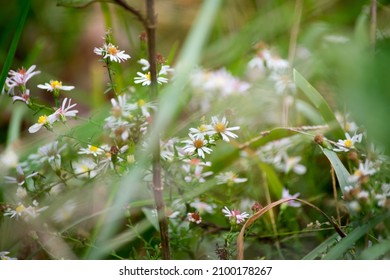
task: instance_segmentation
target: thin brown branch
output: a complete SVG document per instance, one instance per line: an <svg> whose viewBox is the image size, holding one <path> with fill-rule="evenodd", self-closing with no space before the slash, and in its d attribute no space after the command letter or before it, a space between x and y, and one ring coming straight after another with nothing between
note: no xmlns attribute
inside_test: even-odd
<svg viewBox="0 0 390 280"><path fill-rule="evenodd" d="M140 11L137 10L129 5L123 0L114 0L114 3L122 7L126 10L133 14L133 15L137 17L137 18L143 25L145 29L147 29L148 23L147 21Z"/></svg>
<svg viewBox="0 0 390 280"><path fill-rule="evenodd" d="M153 179L153 190L156 206L158 217L160 231L162 255L163 259L168 260L171 258L170 253L170 247L168 229L168 223L165 211L165 205L163 195L163 186L161 176L160 149L160 140L158 134L155 135L157 136L152 139L153 161L152 165ZM149 65L151 84L150 86L152 99L157 99L157 77L156 54L156 17L154 7L154 0L146 0L147 22L146 26L147 26L146 30L148 39L148 47Z"/></svg>

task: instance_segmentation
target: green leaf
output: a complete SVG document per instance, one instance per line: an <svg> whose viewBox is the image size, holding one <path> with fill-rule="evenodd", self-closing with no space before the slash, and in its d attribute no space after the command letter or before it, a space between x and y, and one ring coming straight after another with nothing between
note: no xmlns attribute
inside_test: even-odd
<svg viewBox="0 0 390 280"><path fill-rule="evenodd" d="M388 214L377 216L370 220L366 223L362 225L357 227L338 243L329 251L327 255L325 255L324 259L329 260L341 259L344 254L355 245L353 244L360 239L360 238L366 234L374 227L383 220L390 216L389 212Z"/></svg>
<svg viewBox="0 0 390 280"><path fill-rule="evenodd" d="M385 241L381 241L373 246L368 248L362 252L358 258L359 259L367 260L371 260L378 259L383 255L390 252L390 240L383 240Z"/></svg>
<svg viewBox="0 0 390 280"><path fill-rule="evenodd" d="M0 90L2 90L9 70L11 66L18 44L22 31L24 27L25 21L27 17L29 9L30 9L30 1L28 0L24 0L22 6L22 10L19 16L19 21L16 28L11 44L6 57L0 77Z"/></svg>
<svg viewBox="0 0 390 280"><path fill-rule="evenodd" d="M305 256L301 259L306 260L313 260L319 257L323 254L332 246L336 243L336 238L339 236L338 233L335 233L315 248Z"/></svg>
<svg viewBox="0 0 390 280"><path fill-rule="evenodd" d="M349 179L351 175L350 174L343 164L339 158L336 153L331 150L325 148L321 148L325 156L327 157L335 171L339 184L340 187L342 192L344 192L344 187L350 185Z"/></svg>
<svg viewBox="0 0 390 280"><path fill-rule="evenodd" d="M57 0L57 6L70 7L78 8L87 6L95 2L112 2L112 0Z"/></svg>
<svg viewBox="0 0 390 280"><path fill-rule="evenodd" d="M275 197L280 198L281 198L283 189L283 185L279 179L278 176L272 167L265 163L261 162L260 161L259 166L265 173L268 181L269 187L270 185L270 190Z"/></svg>
<svg viewBox="0 0 390 280"><path fill-rule="evenodd" d="M336 118L332 110L329 105L326 101L321 95L296 69L293 70L294 82L298 88L300 88L305 95L310 101L319 111L322 117L327 124L334 132L334 136L339 139L344 137L344 132Z"/></svg>

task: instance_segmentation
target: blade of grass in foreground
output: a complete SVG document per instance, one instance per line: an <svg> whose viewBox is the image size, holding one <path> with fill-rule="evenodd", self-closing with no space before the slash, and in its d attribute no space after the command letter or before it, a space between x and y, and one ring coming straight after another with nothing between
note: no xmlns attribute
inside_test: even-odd
<svg viewBox="0 0 390 280"><path fill-rule="evenodd" d="M3 67L0 77L0 90L2 90L4 86L7 75L10 68L23 30L30 6L30 0L22 0L22 9L16 29L8 52ZM24 107L18 106L12 111L11 121L8 129L7 136L6 145L7 147L12 144L15 140L19 138L19 135L22 118L24 111Z"/></svg>
<svg viewBox="0 0 390 280"><path fill-rule="evenodd" d="M390 252L390 240L385 240L370 247L363 251L358 257L358 259L367 260L373 260L378 259L385 254Z"/></svg>
<svg viewBox="0 0 390 280"><path fill-rule="evenodd" d="M336 153L328 149L324 148L321 147L322 150L325 156L327 157L334 169L338 180L341 191L344 192L344 187L350 185L349 179L351 175L349 173L339 158Z"/></svg>
<svg viewBox="0 0 390 280"><path fill-rule="evenodd" d="M16 29L9 49L6 57L0 77L0 90L3 88L6 78L16 51L20 38L30 7L30 1L28 0L23 0L21 4L22 5L22 9Z"/></svg>
<svg viewBox="0 0 390 280"><path fill-rule="evenodd" d="M338 139L344 138L344 132L336 118L332 110L329 105L326 101L321 95L302 75L295 69L293 71L294 84L295 83L299 89L300 88L305 95L310 101L318 110L326 123L328 124L329 128L333 128L334 136Z"/></svg>
<svg viewBox="0 0 390 280"><path fill-rule="evenodd" d="M323 254L332 246L336 243L336 238L339 236L337 235L339 234L335 233L315 248L305 256L301 259L304 260L313 260L319 257Z"/></svg>
<svg viewBox="0 0 390 280"><path fill-rule="evenodd" d="M366 223L356 228L348 234L348 236L342 239L333 247L329 250L328 254L325 255L323 259L330 260L341 259L344 254L350 249L354 246L354 243L367 233L374 227L382 221L390 216L390 213L388 213L383 215L377 216Z"/></svg>

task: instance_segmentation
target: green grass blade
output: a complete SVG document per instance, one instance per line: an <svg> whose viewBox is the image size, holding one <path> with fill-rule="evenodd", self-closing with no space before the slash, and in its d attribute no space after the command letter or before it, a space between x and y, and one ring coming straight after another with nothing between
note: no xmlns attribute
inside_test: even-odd
<svg viewBox="0 0 390 280"><path fill-rule="evenodd" d="M325 156L327 157L335 171L339 184L340 187L342 192L344 192L344 187L350 185L349 179L351 175L350 174L343 164L339 158L336 153L331 150L325 148L321 148Z"/></svg>
<svg viewBox="0 0 390 280"><path fill-rule="evenodd" d="M353 231L348 234L348 236L340 240L340 242L336 244L333 248L329 250L328 254L323 258L326 260L330 260L341 259L346 252L353 247L355 242L357 241L366 234L374 227L379 223L390 216L390 213L383 215L377 216L370 220L366 223L360 226L356 227Z"/></svg>
<svg viewBox="0 0 390 280"><path fill-rule="evenodd" d="M313 260L319 257L323 254L332 246L336 243L336 238L339 236L338 233L335 233L327 239L302 258L302 260Z"/></svg>
<svg viewBox="0 0 390 280"><path fill-rule="evenodd" d="M259 164L260 169L264 171L266 175L270 189L270 190L275 197L279 199L280 197L281 199L283 189L283 185L279 179L278 175L276 173L272 167L265 163L261 162Z"/></svg>
<svg viewBox="0 0 390 280"><path fill-rule="evenodd" d="M8 72L10 68L20 39L30 7L30 1L28 0L23 0L21 6L22 4L22 9L19 17L19 21L16 28L11 44L6 57L0 77L0 90L3 88Z"/></svg>
<svg viewBox="0 0 390 280"><path fill-rule="evenodd" d="M326 101L321 95L296 69L293 70L294 81L297 87L300 88L305 95L310 101L319 111L324 121L328 124L329 128L333 129L334 136L339 139L344 137L344 132L336 118L332 110L329 105Z"/></svg>
<svg viewBox="0 0 390 280"><path fill-rule="evenodd" d="M386 241L381 241L381 242L370 247L365 250L359 255L358 259L367 260L373 260L378 259L385 254L390 252L390 240L384 240Z"/></svg>

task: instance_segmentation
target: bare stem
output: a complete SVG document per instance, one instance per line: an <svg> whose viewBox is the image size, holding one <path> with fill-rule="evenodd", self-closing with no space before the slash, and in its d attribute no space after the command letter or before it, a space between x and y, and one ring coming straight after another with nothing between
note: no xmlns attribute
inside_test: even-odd
<svg viewBox="0 0 390 280"><path fill-rule="evenodd" d="M165 205L163 197L163 186L161 178L160 148L160 140L158 135L152 139L153 161L152 167L153 171L153 190L158 216L160 232L162 255L163 259L170 260L170 250L167 219L165 211ZM148 52L150 68L151 87L151 96L153 99L157 99L157 78L156 55L156 17L154 7L154 0L146 0L147 22L147 26L146 30L148 39Z"/></svg>

